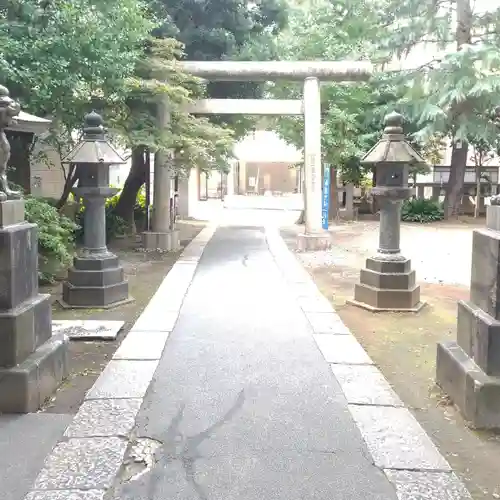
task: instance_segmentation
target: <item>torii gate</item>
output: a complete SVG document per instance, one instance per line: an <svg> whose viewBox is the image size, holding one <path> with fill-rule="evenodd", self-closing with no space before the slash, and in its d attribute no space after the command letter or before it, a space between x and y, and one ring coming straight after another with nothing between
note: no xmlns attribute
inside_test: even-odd
<svg viewBox="0 0 500 500"><path fill-rule="evenodd" d="M255 99L203 99L193 103L188 112L199 114L241 114L264 115L304 115L304 135L305 211L306 215L305 232L299 236L298 245L301 250L323 249L329 247L330 239L322 228L321 220L322 216L321 149L321 120L320 81L367 81L372 73L372 65L368 62L341 61L337 62L325 61L310 62L306 61L267 61L263 62L243 61L184 61L179 64L182 70L195 76L212 81L274 81L278 80L303 81L303 100Z"/></svg>

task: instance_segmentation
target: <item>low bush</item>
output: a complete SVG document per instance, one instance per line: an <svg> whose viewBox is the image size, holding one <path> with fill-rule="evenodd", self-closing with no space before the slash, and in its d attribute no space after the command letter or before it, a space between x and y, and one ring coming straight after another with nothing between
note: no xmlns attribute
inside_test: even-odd
<svg viewBox="0 0 500 500"><path fill-rule="evenodd" d="M39 279L41 283L51 283L67 269L71 265L74 252L74 245L76 233L78 226L70 219L60 214L55 207L42 198L28 197L25 200L25 205L26 221L37 224L38 230Z"/></svg>
<svg viewBox="0 0 500 500"><path fill-rule="evenodd" d="M120 197L121 191L106 200L106 235L108 244L113 239L127 234L130 229L126 221L114 213L114 209ZM137 229L141 233L145 228L146 213L145 198L145 188L143 185L137 196L136 203L134 207L134 217ZM80 243L83 239L84 225L84 214L85 208L82 204L76 218L80 228L77 234L77 239Z"/></svg>
<svg viewBox="0 0 500 500"><path fill-rule="evenodd" d="M401 219L406 222L430 223L435 221L442 220L444 216L444 212L441 204L429 199L410 199L404 201L401 214Z"/></svg>

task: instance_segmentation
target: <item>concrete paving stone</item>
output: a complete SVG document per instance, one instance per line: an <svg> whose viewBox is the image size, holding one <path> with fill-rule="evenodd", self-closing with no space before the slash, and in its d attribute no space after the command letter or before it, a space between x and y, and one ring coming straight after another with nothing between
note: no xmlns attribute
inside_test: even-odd
<svg viewBox="0 0 500 500"><path fill-rule="evenodd" d="M135 423L135 419L142 403L142 399L115 399L95 400L85 401L81 406L72 423L67 429L64 435L67 437L99 437L128 436L133 428Z"/></svg>
<svg viewBox="0 0 500 500"><path fill-rule="evenodd" d="M197 266L197 262L185 262L181 264L177 265L176 263L165 277L162 284L172 281L184 278L189 278L193 276L196 271Z"/></svg>
<svg viewBox="0 0 500 500"><path fill-rule="evenodd" d="M333 312L333 309L331 305L324 296L320 295L318 291L316 296L303 297L299 297L298 300L299 305L304 312L319 312L317 313L326 312Z"/></svg>
<svg viewBox="0 0 500 500"><path fill-rule="evenodd" d="M111 360L94 385L87 394L86 399L140 398L144 397L158 364L158 360L152 361Z"/></svg>
<svg viewBox="0 0 500 500"><path fill-rule="evenodd" d="M183 259L197 258L197 259L201 258L202 255L204 251L205 246L204 244L200 244L200 245L195 246L188 248L187 248L180 254L179 258L176 262L176 265L180 263Z"/></svg>
<svg viewBox="0 0 500 500"><path fill-rule="evenodd" d="M294 283L290 284L289 289L291 294L297 298L302 297L309 297L317 295L318 291L314 284L310 281L308 282L298 283Z"/></svg>
<svg viewBox="0 0 500 500"><path fill-rule="evenodd" d="M453 473L445 472L427 472L386 470L385 474L395 486L397 491L398 500L472 500L471 496L457 476Z"/></svg>
<svg viewBox="0 0 500 500"><path fill-rule="evenodd" d="M193 266L193 271L185 272L179 271L172 275L168 274L156 292L152 299L152 301L160 299L168 303L172 295L179 295L184 296L193 278L195 268ZM184 263L181 265L191 268L191 263Z"/></svg>
<svg viewBox="0 0 500 500"><path fill-rule="evenodd" d="M110 487L121 465L128 441L118 438L85 438L83 439L71 439L65 442L60 442L46 459L45 463L34 484L34 490L75 489L105 489Z"/></svg>
<svg viewBox="0 0 500 500"><path fill-rule="evenodd" d="M104 500L105 490L52 490L50 491L34 491L29 493L25 498L25 500Z"/></svg>
<svg viewBox="0 0 500 500"><path fill-rule="evenodd" d="M180 284L169 284L158 290L154 297L151 300L146 309L146 310L154 309L159 310L160 308L165 312L175 312L180 310L183 301L192 279L188 280L184 280L184 283Z"/></svg>
<svg viewBox="0 0 500 500"><path fill-rule="evenodd" d="M176 260L176 264L185 264L198 263L201 257L201 255L194 254L192 255L181 255L177 261Z"/></svg>
<svg viewBox="0 0 500 500"><path fill-rule="evenodd" d="M379 370L375 366L367 365L353 365L331 364L331 368L344 393L349 404L372 405L380 405L400 407L404 405Z"/></svg>
<svg viewBox="0 0 500 500"><path fill-rule="evenodd" d="M431 440L410 412L404 408L400 408L377 406L362 406L350 405L349 408L372 455L375 465L382 468L393 469L429 470L451 471L450 466L441 455Z"/></svg>
<svg viewBox="0 0 500 500"><path fill-rule="evenodd" d="M176 295L184 296L192 281L194 272L184 273L179 272L167 279L165 279L157 290L152 300L156 300L160 299L166 303L169 301L171 296L178 296ZM191 269L191 264L183 263L182 266L189 266Z"/></svg>
<svg viewBox="0 0 500 500"><path fill-rule="evenodd" d="M166 312L160 308L162 306L152 307L148 306L130 330L129 335L132 331L151 332L172 332L179 316L179 312L172 312L174 311Z"/></svg>
<svg viewBox="0 0 500 500"><path fill-rule="evenodd" d="M338 314L332 312L320 313L315 313L309 312L304 314L310 323L314 333L318 334L322 333L329 334L351 334L350 330L345 325Z"/></svg>
<svg viewBox="0 0 500 500"><path fill-rule="evenodd" d="M305 283L309 282L310 278L308 275L304 275L300 273L283 271L283 276L286 282L290 284L299 283Z"/></svg>
<svg viewBox="0 0 500 500"><path fill-rule="evenodd" d="M57 333L63 333L71 339L98 340L115 340L125 321L112 321L90 320L59 320L52 322L52 331L53 335Z"/></svg>
<svg viewBox="0 0 500 500"><path fill-rule="evenodd" d="M165 347L169 332L143 332L135 330L129 333L113 356L113 359L144 360L159 360Z"/></svg>
<svg viewBox="0 0 500 500"><path fill-rule="evenodd" d="M287 272L294 273L294 272L310 279L310 276L300 263L293 255L291 255L287 249L284 249L283 252L279 251L274 257L277 262L278 267Z"/></svg>
<svg viewBox="0 0 500 500"><path fill-rule="evenodd" d="M170 312L179 312L182 306L184 300L185 294L189 285L185 285L187 286L181 290L177 290L168 294L168 299L164 300L160 306L157 301L154 305L157 311L161 311L165 313Z"/></svg>
<svg viewBox="0 0 500 500"><path fill-rule="evenodd" d="M373 364L367 353L352 335L336 335L314 334L315 340L326 361L330 363L346 364L351 365L356 364Z"/></svg>

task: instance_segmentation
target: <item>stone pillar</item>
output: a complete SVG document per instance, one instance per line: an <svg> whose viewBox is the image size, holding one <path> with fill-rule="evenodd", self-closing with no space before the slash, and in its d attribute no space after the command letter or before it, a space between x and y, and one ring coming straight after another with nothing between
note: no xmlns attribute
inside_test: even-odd
<svg viewBox="0 0 500 500"><path fill-rule="evenodd" d="M423 185L417 185L417 199L425 199L425 186Z"/></svg>
<svg viewBox="0 0 500 500"><path fill-rule="evenodd" d="M181 219L186 219L194 217L196 213L196 208L198 204L198 192L199 194L198 185L198 169L194 168L190 169L188 177L179 178L179 187L178 192L179 196L178 201L178 214Z"/></svg>
<svg viewBox="0 0 500 500"><path fill-rule="evenodd" d="M411 190L408 186L408 169L410 164L424 163L424 161L403 138L403 117L397 113L390 113L385 120L386 125L382 139L364 156L363 163L369 165L377 165L377 185L371 192L380 207L379 246L376 256L366 260L366 268L360 271L360 283L355 285L354 299L348 303L373 311L400 311L417 312L424 304L420 299L420 288L416 283L415 271L411 271L411 262L400 253L400 222L402 201L410 196Z"/></svg>
<svg viewBox="0 0 500 500"><path fill-rule="evenodd" d="M105 207L106 203L106 198L100 194L96 194L83 188L73 190L76 194L84 199L85 212L84 215L84 247L88 255L103 254L107 253L106 236L106 211Z"/></svg>
<svg viewBox="0 0 500 500"><path fill-rule="evenodd" d="M379 237L379 244L378 253L380 257L387 256L392 256L397 260L402 260L399 258L400 252L400 224L402 200L393 200L382 197L379 197L380 216Z"/></svg>
<svg viewBox="0 0 500 500"><path fill-rule="evenodd" d="M191 205L189 197L189 183L190 179L187 177L179 177L178 186L178 215L180 219L188 219L190 215L190 205ZM190 173L188 177L190 177L194 174Z"/></svg>
<svg viewBox="0 0 500 500"><path fill-rule="evenodd" d="M171 152L162 150L156 152L154 163L154 197L153 202L151 231L147 231L142 234L143 244L146 250L175 251L180 248L179 233L176 229L172 229L170 211L171 185L172 181L170 167L172 160ZM157 118L159 127L166 128L170 126L170 116L167 104L163 99L157 103Z"/></svg>
<svg viewBox="0 0 500 500"><path fill-rule="evenodd" d="M170 231L171 222L170 211L170 203L172 183L172 179L170 173L170 164L171 159L169 153L165 151L157 151L154 160L154 204L152 214L152 225L153 231L157 232L166 233Z"/></svg>
<svg viewBox="0 0 500 500"><path fill-rule="evenodd" d="M305 176L305 233L298 235L298 249L302 251L327 249L331 246L330 234L322 229L322 191L321 164L322 160L321 153L321 111L320 84L318 78L314 77L305 78L303 99L304 113L304 154Z"/></svg>
<svg viewBox="0 0 500 500"><path fill-rule="evenodd" d="M85 208L84 221L84 248L74 260L73 266L68 272L68 278L63 284L61 306L71 308L112 308L128 303L133 300L129 295L128 283L125 279L123 269L117 256L108 250L106 243L106 199L116 194L117 189L109 187L109 165L124 162L105 137L102 118L97 113L90 113L85 118L84 134L82 142L62 161L76 165L80 170L79 186L73 190L78 197L83 198Z"/></svg>
<svg viewBox="0 0 500 500"><path fill-rule="evenodd" d="M346 218L348 220L353 220L354 218L354 185L352 184L348 184L345 186L346 200L345 204Z"/></svg>
<svg viewBox="0 0 500 500"><path fill-rule="evenodd" d="M8 188L7 167L10 156L10 146L5 133L5 128L13 124L13 118L20 113L20 105L10 98L8 89L0 85L0 149L3 153L0 157L0 413L27 413L37 411L47 398L51 396L68 373L67 359L68 339L62 334L52 335L51 296L38 293L38 242L37 225L25 222L24 201L19 199L19 194Z"/></svg>
<svg viewBox="0 0 500 500"><path fill-rule="evenodd" d="M0 201L0 280L3 285L0 290L0 413L27 413L37 411L47 398L51 396L68 373L67 359L68 339L62 334L52 335L51 296L38 294L38 276L37 271L38 253L37 226L24 221L24 202L20 200Z"/></svg>
<svg viewBox="0 0 500 500"><path fill-rule="evenodd" d="M458 301L457 328L457 340L439 343L437 349L436 382L459 408L465 418L474 428L500 428L500 285L498 268L500 268L500 205L487 206L486 228L475 230L473 236L470 301Z"/></svg>

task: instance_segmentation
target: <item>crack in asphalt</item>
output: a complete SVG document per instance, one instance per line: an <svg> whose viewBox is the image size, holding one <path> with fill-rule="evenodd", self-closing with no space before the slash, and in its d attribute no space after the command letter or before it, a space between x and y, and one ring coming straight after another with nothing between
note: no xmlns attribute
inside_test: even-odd
<svg viewBox="0 0 500 500"><path fill-rule="evenodd" d="M195 473L196 460L203 458L197 448L216 431L233 418L242 407L245 400L244 388L239 393L234 403L224 415L202 432L187 437L179 430L184 416L185 404L182 404L163 435L158 440L145 436L137 439L138 443L142 439L150 440L160 444L152 452L150 459L145 458L140 460L146 468L149 464L149 470L146 469L140 473L134 475L127 483L131 484L140 477L148 473L146 498L153 499L164 472L168 465L177 460L181 463L187 483L191 485L200 500L208 500L207 496L196 480Z"/></svg>

